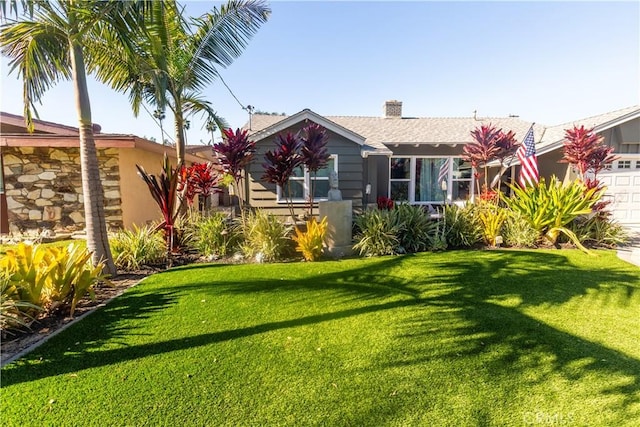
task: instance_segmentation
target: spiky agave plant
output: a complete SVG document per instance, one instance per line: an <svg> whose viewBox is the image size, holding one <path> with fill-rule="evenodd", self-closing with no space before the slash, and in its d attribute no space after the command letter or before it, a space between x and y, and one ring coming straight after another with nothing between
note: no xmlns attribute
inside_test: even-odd
<svg viewBox="0 0 640 427"><path fill-rule="evenodd" d="M593 205L600 199L602 192L594 188L588 189L581 181L577 180L567 184L563 184L553 175L548 184L541 178L538 185L524 188L517 185L509 187L513 190L513 197L503 197L503 201L511 209L520 213L528 220L532 227L551 243L555 245L560 234L564 234L579 248L588 253L576 236L567 226L578 216L591 213Z"/></svg>

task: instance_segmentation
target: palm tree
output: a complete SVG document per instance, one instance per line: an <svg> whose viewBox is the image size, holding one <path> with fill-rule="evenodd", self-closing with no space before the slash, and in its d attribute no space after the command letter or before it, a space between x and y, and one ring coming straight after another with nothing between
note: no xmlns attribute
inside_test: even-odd
<svg viewBox="0 0 640 427"><path fill-rule="evenodd" d="M178 162L184 162L185 152L185 124L188 116L201 112L221 130L229 127L213 110L210 103L202 97L202 90L219 76L217 67L227 67L241 54L250 39L268 18L271 11L263 0L232 0L219 8L215 8L198 18L186 20L181 9L171 2L159 2L153 11L155 15L154 24L148 25L143 33L133 41L136 46L135 52L125 61L119 61L115 67L98 69L97 78L119 91L128 92L134 114L139 114L140 106L144 102L163 110L168 107L174 115L176 147ZM104 55L113 55L109 48L105 46ZM123 51L123 57L128 53Z"/></svg>
<svg viewBox="0 0 640 427"><path fill-rule="evenodd" d="M159 122L159 124L161 132L161 141L162 145L165 145L164 133L163 126L163 121L165 118L165 114L164 110L156 109L153 114L154 118L156 118Z"/></svg>
<svg viewBox="0 0 640 427"><path fill-rule="evenodd" d="M25 0L19 3L24 13L20 20L7 19L5 0L0 3L2 25L0 35L0 46L3 54L10 58L11 71L17 70L18 75L22 77L24 89L24 115L28 129L33 130L33 118L34 104L40 101L45 92L60 80L72 80L78 117L82 184L88 250L92 252L92 260L95 266L102 260L106 274L115 274L116 270L108 243L104 210L103 192L92 125L91 110L86 78L87 62L91 62L89 43L108 31L112 38L126 43L126 35L136 23L141 23L141 15L135 16L149 5L144 2L93 1L64 0L39 2ZM11 9L18 17L18 1L8 3Z"/></svg>

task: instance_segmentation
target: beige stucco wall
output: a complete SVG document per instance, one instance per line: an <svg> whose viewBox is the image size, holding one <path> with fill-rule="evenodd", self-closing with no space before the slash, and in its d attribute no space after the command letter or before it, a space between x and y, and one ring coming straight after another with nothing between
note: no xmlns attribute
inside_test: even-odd
<svg viewBox="0 0 640 427"><path fill-rule="evenodd" d="M119 163L121 192L122 213L123 227L130 229L134 224L141 226L153 222L158 222L162 220L162 216L158 206L150 194L147 185L137 174L136 164L142 166L149 174L160 174L164 155L135 148L127 149L120 149ZM173 166L176 163L173 147L167 147L167 153Z"/></svg>

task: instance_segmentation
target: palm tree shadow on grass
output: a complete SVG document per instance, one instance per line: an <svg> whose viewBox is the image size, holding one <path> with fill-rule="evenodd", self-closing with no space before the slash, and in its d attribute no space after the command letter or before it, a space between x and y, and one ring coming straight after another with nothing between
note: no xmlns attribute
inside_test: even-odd
<svg viewBox="0 0 640 427"><path fill-rule="evenodd" d="M282 280L278 279L254 280L247 283L222 284L216 290L216 281L206 280L196 283L179 284L163 291L147 290L144 285L136 287L117 298L106 306L8 367L3 372L3 385L10 385L91 368L109 365L159 354L192 348L245 337L281 329L315 324L385 310L425 303L418 298L418 292L408 287L410 281L383 275L385 271L403 262L401 257L389 257L362 267L314 276L313 280L305 279ZM144 344L128 346L119 338L138 333L145 334L143 325L133 329L121 326L132 324L121 320L132 319L142 320L157 315L176 302L180 297L194 292L241 293L316 290L332 290L333 298L344 301L348 298L371 300L371 304L340 310L333 309L329 306L325 312L294 319L265 323L236 329ZM201 265L170 270L166 273L178 273L205 268ZM107 343L112 344L122 344L121 348L105 350L95 350ZM157 275L157 280L167 276Z"/></svg>
<svg viewBox="0 0 640 427"><path fill-rule="evenodd" d="M103 323L91 342L84 343L71 354L65 352L67 343L85 332L79 330L62 339L3 372L3 385L8 385L137 359L246 337L282 329L315 324L371 313L414 306L414 317L410 323L400 324L398 347L402 347L402 338L418 340L423 334L431 337L425 343L441 338L448 343L439 349L426 348L410 352L397 360L393 367L422 364L434 358L475 357L499 346L502 350L487 368L498 374L508 366L519 373L538 367L531 354L552 355L554 360L538 378L528 380L533 384L544 381L546 376L559 374L570 380L577 380L591 373L624 375L633 379L625 384L603 389L600 393L626 396L621 412L637 403L640 386L640 362L621 353L540 323L520 311L521 307L545 304L561 304L590 290L597 291L605 280L630 286L626 293L630 298L635 296L637 277L626 271L587 269L583 278L557 286L557 278L570 277L576 271L562 255L524 252L516 255L523 259L516 272L498 251L464 259L423 256L392 257L365 263L362 267L327 273L301 279L259 279L237 284L220 281L216 292L251 295L260 292L288 292L330 289L341 298L361 298L367 304L339 310L328 308L325 312L286 320L267 322L240 328L120 348L94 351L87 350L128 331L119 330L113 326L119 316L139 316L141 303L150 315L172 303L181 295L196 291L207 292L212 286L211 281L181 284L160 295L148 292L123 298L99 313L86 325L86 332ZM433 328L444 323L433 318L434 306L438 314L462 322L446 331ZM408 279L386 274L406 267L425 272ZM515 296L522 301L520 307L505 307L490 301ZM33 364L41 355L44 361Z"/></svg>
<svg viewBox="0 0 640 427"><path fill-rule="evenodd" d="M606 377L616 375L626 378L617 385L603 385L597 393L610 398L612 412L619 413L621 423L631 416L640 418L640 360L619 351L557 329L527 315L522 309L543 305L560 305L576 297L596 292L603 293L618 291L615 296L623 295L624 301L618 299L616 303L625 305L638 299L640 284L638 277L627 270L603 269L579 269L583 274L576 276L576 270L563 255L533 252L515 254L523 261L514 269L500 251L494 251L494 256L486 256L480 261L476 259L448 261L428 265L440 272L430 277L429 282L446 284L451 292L426 299L441 308L436 316L418 313L400 329L400 337L427 343L423 349L398 359L387 367L399 367L430 363L434 360L449 360L483 357L491 361L482 366L493 376L504 375L506 370L520 374L521 381L513 387L532 386L542 383L557 375L569 381L579 381L595 375ZM613 286L602 287L602 283L617 283ZM507 299L511 304L501 305ZM486 415L480 410L478 417Z"/></svg>

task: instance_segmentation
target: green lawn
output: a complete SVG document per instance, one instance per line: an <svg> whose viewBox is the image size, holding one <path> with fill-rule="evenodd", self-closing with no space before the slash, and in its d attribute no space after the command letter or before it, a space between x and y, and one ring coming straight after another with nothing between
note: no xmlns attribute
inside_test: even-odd
<svg viewBox="0 0 640 427"><path fill-rule="evenodd" d="M614 251L598 251L595 258L576 251L492 251L428 253L410 256L309 263L258 265L195 265L152 276L21 360L2 369L2 425L96 425L237 426L241 425L422 426L549 425L640 426L640 269L617 259Z"/></svg>

